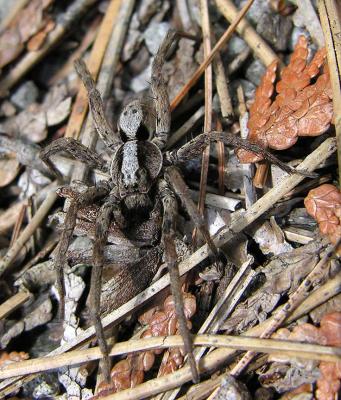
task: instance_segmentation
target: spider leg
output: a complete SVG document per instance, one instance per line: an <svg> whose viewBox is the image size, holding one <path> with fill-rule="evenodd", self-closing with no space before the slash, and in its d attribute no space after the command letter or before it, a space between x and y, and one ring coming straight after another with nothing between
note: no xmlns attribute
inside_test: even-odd
<svg viewBox="0 0 341 400"><path fill-rule="evenodd" d="M122 141L119 135L115 133L105 117L103 101L99 92L96 88L95 83L84 61L79 59L74 62L75 68L85 87L88 93L89 105L92 115L95 127L99 135L107 147L113 150L118 146L122 144Z"/></svg>
<svg viewBox="0 0 341 400"><path fill-rule="evenodd" d="M106 244L110 225L114 212L118 205L117 199L113 196L110 196L101 207L96 221L95 234L95 239L93 249L93 263L91 277L90 291L89 295L90 311L91 318L95 328L99 346L103 356L104 376L107 382L110 382L110 362L108 346L105 337L100 315L101 284L103 264L104 264L104 248Z"/></svg>
<svg viewBox="0 0 341 400"><path fill-rule="evenodd" d="M56 285L60 298L59 316L63 316L65 307L65 291L63 275L63 268L66 264L67 258L67 253L76 223L77 213L78 209L92 203L95 198L106 195L109 189L105 183L101 183L97 186L94 186L87 189L76 198L72 200L66 214L64 224L64 228L61 234L60 240L54 261L54 266L56 270Z"/></svg>
<svg viewBox="0 0 341 400"><path fill-rule="evenodd" d="M167 167L165 174L167 180L181 200L183 204L189 215L196 227L201 233L203 237L210 249L216 259L219 260L220 256L219 252L210 235L204 219L202 215L198 212L197 208L190 195L189 190L181 175L176 167Z"/></svg>
<svg viewBox="0 0 341 400"><path fill-rule="evenodd" d="M177 214L177 200L165 180L161 179L158 182L158 190L162 201L163 207L162 243L163 243L165 254L165 261L167 265L169 273L172 294L174 298L175 308L179 323L179 330L184 342L184 349L187 354L192 374L192 379L194 383L199 383L199 376L195 359L193 353L193 344L191 334L188 329L187 322L184 311L184 305L181 291L180 278L177 261L177 256L174 239L175 231L174 227L175 223L175 218Z"/></svg>
<svg viewBox="0 0 341 400"><path fill-rule="evenodd" d="M167 90L167 86L163 78L162 69L168 52L172 44L177 39L178 33L174 30L169 30L158 50L157 54L155 56L152 64L151 81L151 89L153 97L156 114L156 128L154 137L152 141L162 150L165 146L169 135L171 120L171 115L169 98Z"/></svg>
<svg viewBox="0 0 341 400"><path fill-rule="evenodd" d="M91 168L95 168L100 170L106 172L108 168L107 163L94 151L85 146L81 143L73 138L68 138L64 137L58 139L54 141L50 144L40 151L40 157L50 170L57 178L61 179L62 175L51 160L50 157L59 152L64 151L70 154L76 159L85 163Z"/></svg>
<svg viewBox="0 0 341 400"><path fill-rule="evenodd" d="M192 159L200 156L202 152L210 142L215 142L220 141L227 145L237 148L241 148L261 155L266 159L286 172L290 174L294 173L313 178L318 176L314 173L295 169L280 160L271 153L262 147L245 139L242 139L230 132L220 132L214 131L208 134L204 133L199 135L179 149L171 151L166 153L166 158L170 163L175 165Z"/></svg>

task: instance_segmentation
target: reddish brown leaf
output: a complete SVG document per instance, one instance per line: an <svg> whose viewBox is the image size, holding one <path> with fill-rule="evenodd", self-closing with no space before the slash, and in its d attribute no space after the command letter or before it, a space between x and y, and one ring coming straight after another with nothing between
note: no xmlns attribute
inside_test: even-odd
<svg viewBox="0 0 341 400"><path fill-rule="evenodd" d="M328 236L332 243L336 243L341 236L341 193L336 187L330 184L325 184L310 191L304 201L307 212L318 222L321 233Z"/></svg>
<svg viewBox="0 0 341 400"><path fill-rule="evenodd" d="M314 84L310 84L312 78L316 77L320 72L320 68L326 60L326 50L322 49L317 52L310 64L307 64L308 50L306 37L300 36L288 66L283 69L281 79L276 86L277 96L271 105L276 69L275 61L269 66L256 92L254 102L250 108L249 131L249 140L262 146L278 150L284 150L295 144L299 136L316 136L325 132L331 124L333 113L333 108L331 100L331 91L329 75L327 68ZM260 161L262 157L250 152L241 149L236 152L241 162L253 162Z"/></svg>
<svg viewBox="0 0 341 400"><path fill-rule="evenodd" d="M95 398L99 398L108 394L117 392L125 389L134 387L144 381L144 373L152 368L155 360L155 355L163 353L162 348L136 354L131 354L125 359L118 362L111 370L112 385L105 385L100 384L100 389L98 394ZM140 323L149 325L148 329L143 332L140 338L174 335L178 333L178 321L176 315L174 300L172 296L168 296L164 302L162 311L155 307L141 315L139 318ZM173 348L168 352L168 356L164 358L160 368L160 374L166 374L174 371L183 365L184 357L183 353L178 348ZM190 324L189 318L193 316L196 310L196 303L195 298L191 293L183 292L184 309L186 317L188 318L188 324Z"/></svg>

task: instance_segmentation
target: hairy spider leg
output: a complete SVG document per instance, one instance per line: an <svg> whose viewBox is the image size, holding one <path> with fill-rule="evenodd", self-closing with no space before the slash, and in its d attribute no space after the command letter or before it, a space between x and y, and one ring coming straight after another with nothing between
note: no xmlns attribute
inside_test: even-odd
<svg viewBox="0 0 341 400"><path fill-rule="evenodd" d="M156 144L161 150L165 147L168 137L170 131L171 119L170 105L167 87L162 74L162 68L165 62L166 57L172 44L178 36L177 32L174 30L169 30L159 48L157 53L154 58L152 65L151 80L151 88L156 114L156 119L155 134L152 142Z"/></svg>
<svg viewBox="0 0 341 400"><path fill-rule="evenodd" d="M88 188L76 198L71 200L70 206L67 211L64 223L64 227L61 234L60 240L54 262L54 266L56 270L56 285L60 299L59 315L62 317L64 315L65 305L65 291L63 269L67 261L67 251L69 247L75 226L76 225L77 211L81 208L92 203L96 198L105 196L109 191L108 186L101 184L97 186L93 186Z"/></svg>
<svg viewBox="0 0 341 400"><path fill-rule="evenodd" d="M213 131L209 133L204 133L199 135L178 149L166 153L166 158L171 164L176 165L198 157L202 154L202 152L210 142L217 142L219 141L236 149L241 148L262 155L267 160L280 168L289 174L297 174L312 178L318 177L317 174L310 172L296 169L288 165L279 159L274 155L262 147L245 139L242 139L230 132L221 132Z"/></svg>
<svg viewBox="0 0 341 400"><path fill-rule="evenodd" d="M182 177L180 173L176 167L168 167L165 173L165 177L181 200L183 204L195 226L201 233L203 237L210 249L216 259L219 260L219 252L210 235L204 218L198 211L196 206L194 202L191 197L188 187Z"/></svg>
<svg viewBox="0 0 341 400"><path fill-rule="evenodd" d="M93 119L96 130L99 135L107 147L113 150L115 150L118 146L122 144L122 139L117 132L116 134L108 122L105 116L103 101L99 92L96 88L95 83L84 61L80 59L77 59L74 64L75 68L85 87L88 93L89 105Z"/></svg>
<svg viewBox="0 0 341 400"><path fill-rule="evenodd" d="M47 166L54 176L61 180L63 179L62 175L53 162L50 158L51 156L62 151L66 152L75 158L75 159L85 163L89 167L94 169L98 169L104 172L107 172L108 166L106 162L94 151L85 146L81 143L75 139L71 138L60 138L55 140L40 151L40 157Z"/></svg>
<svg viewBox="0 0 341 400"><path fill-rule="evenodd" d="M101 207L96 221L95 232L95 239L93 247L93 260L89 298L90 304L90 314L95 328L99 346L103 356L103 373L107 382L110 382L110 372L111 366L108 347L104 332L103 326L101 321L100 312L101 287L102 273L104 261L104 248L107 241L110 224L113 218L114 211L118 206L118 200L115 196L110 196Z"/></svg>
<svg viewBox="0 0 341 400"><path fill-rule="evenodd" d="M178 208L176 199L167 182L163 179L158 179L158 190L163 206L162 242L164 247L165 261L168 268L170 279L171 290L174 300L176 314L178 318L180 333L184 342L184 349L187 354L191 370L193 383L199 383L199 374L193 352L193 344L192 337L187 325L187 320L184 311L184 304L181 290L179 270L178 269L177 256L174 239L175 233L175 220Z"/></svg>

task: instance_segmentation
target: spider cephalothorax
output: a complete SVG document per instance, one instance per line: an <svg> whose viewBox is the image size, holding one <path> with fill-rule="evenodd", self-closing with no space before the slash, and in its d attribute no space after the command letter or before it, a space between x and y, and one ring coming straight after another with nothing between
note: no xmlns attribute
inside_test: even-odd
<svg viewBox="0 0 341 400"><path fill-rule="evenodd" d="M149 141L134 140L130 140L120 146L115 153L111 164L110 173L113 181L117 183L120 198L126 201L127 205L136 201L130 199L135 199L139 197L142 199L147 195L159 174L162 167L162 154L160 150L156 145Z"/></svg>

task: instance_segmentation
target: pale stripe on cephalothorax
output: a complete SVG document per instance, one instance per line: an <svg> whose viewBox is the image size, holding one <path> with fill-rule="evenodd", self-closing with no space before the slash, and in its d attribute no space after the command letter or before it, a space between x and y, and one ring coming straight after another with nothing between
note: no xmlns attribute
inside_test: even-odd
<svg viewBox="0 0 341 400"><path fill-rule="evenodd" d="M121 171L123 175L123 183L128 186L133 185L138 183L138 179L136 173L139 167L137 142L132 140L132 142L128 142L124 144L123 151L123 155Z"/></svg>

